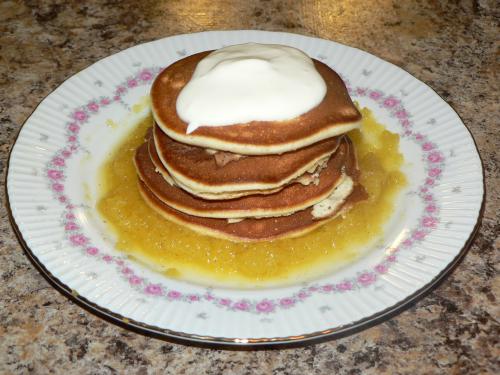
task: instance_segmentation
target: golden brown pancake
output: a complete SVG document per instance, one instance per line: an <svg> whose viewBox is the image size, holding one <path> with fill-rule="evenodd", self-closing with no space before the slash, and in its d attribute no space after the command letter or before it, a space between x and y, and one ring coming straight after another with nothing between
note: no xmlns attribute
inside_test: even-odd
<svg viewBox="0 0 500 375"><path fill-rule="evenodd" d="M161 174L162 176L169 184L177 186L193 195L197 196L204 199L211 200L233 199L254 194L271 194L281 190L284 186L273 189L259 190L243 190L235 192L226 192L222 191L214 192L202 192L193 190L188 186L183 185L180 181L174 179L163 165L157 153L153 138L150 136L148 143L148 148L151 160L155 166L157 172ZM307 173L303 175L308 175Z"/></svg>
<svg viewBox="0 0 500 375"><path fill-rule="evenodd" d="M222 166L217 165L214 155L202 148L180 143L167 136L158 126L154 126L153 134L156 152L172 178L193 192L210 193L275 189L287 184L308 171L314 171L321 161L326 161L335 151L339 145L340 141L339 137L330 138L301 149L278 155L261 155L244 157L230 161Z"/></svg>
<svg viewBox="0 0 500 375"><path fill-rule="evenodd" d="M182 189L169 183L157 172L154 164L151 159L147 144L143 144L136 152L134 160L139 177L152 193L161 201L177 210L190 215L215 218L235 218L281 216L288 215L311 206L329 197L345 177L345 170L352 171L348 167L354 163L354 151L347 140L344 138L338 149L328 162L325 168L319 173L319 184L303 185L299 183L289 184L278 192L267 195L254 194L235 199L225 200L208 200L197 197L188 193ZM348 189L342 198L350 194L352 189Z"/></svg>
<svg viewBox="0 0 500 375"><path fill-rule="evenodd" d="M288 216L274 217L258 219L247 219L234 223L229 224L226 219L208 218L199 217L185 214L172 208L157 198L147 187L142 181L139 181L139 190L146 203L165 218L178 224L184 225L193 230L199 233L216 237L234 241L241 241L252 242L298 236L306 233L316 228L349 209L354 204L358 201L364 199L364 192L360 186L356 186L353 192L337 210L332 213L330 217L319 220L315 220L311 214L311 208L297 212Z"/></svg>
<svg viewBox="0 0 500 375"><path fill-rule="evenodd" d="M176 101L180 92L190 79L199 61L212 51L207 51L181 59L163 70L155 80L151 90L151 96L153 115L159 127L170 137L179 142L201 147L227 151L240 154L255 155L284 153L301 148L331 137L339 135L359 126L361 115L353 104L342 80L332 69L317 60L313 60L316 68L325 81L327 88L327 92L322 102L317 106L306 113L293 119L284 121L253 121L248 123L217 127L201 127L190 134L186 134L187 124L178 117L176 109Z"/></svg>

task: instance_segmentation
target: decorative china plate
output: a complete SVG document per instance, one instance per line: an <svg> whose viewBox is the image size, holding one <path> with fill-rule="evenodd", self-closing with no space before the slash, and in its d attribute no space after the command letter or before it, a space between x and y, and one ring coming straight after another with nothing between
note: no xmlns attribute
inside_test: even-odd
<svg viewBox="0 0 500 375"><path fill-rule="evenodd" d="M11 152L7 181L8 196L13 222L27 254L42 273L60 291L93 312L114 322L156 337L224 346L253 346L306 343L316 339L340 337L387 319L420 297L448 273L464 254L477 224L483 199L483 181L482 166L472 137L456 113L430 88L403 70L366 52L330 41L292 34L257 31L221 31L175 36L139 45L103 59L71 77L42 101L25 123ZM113 247L113 239L96 211L98 169L109 152L148 110L144 99L156 74L164 67L183 57L197 52L250 41L291 45L334 68L344 79L353 99L372 110L378 120L401 137L400 146L405 158L404 170L410 183L397 200L397 208L385 228L385 236L360 259L327 276L303 284L284 287L249 290L213 288L170 279L129 260Z"/></svg>

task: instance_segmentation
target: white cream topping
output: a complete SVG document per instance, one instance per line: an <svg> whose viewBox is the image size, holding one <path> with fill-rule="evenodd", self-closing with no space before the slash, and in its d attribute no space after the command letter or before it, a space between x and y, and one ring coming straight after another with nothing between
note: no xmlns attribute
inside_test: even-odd
<svg viewBox="0 0 500 375"><path fill-rule="evenodd" d="M309 111L320 103L326 94L326 84L315 68L312 60L303 51L287 46L267 44L248 43L221 48L211 53L199 62L191 79L181 91L176 102L177 113L182 120L188 123L187 134L202 126L223 126L254 121L279 121L291 119Z"/></svg>

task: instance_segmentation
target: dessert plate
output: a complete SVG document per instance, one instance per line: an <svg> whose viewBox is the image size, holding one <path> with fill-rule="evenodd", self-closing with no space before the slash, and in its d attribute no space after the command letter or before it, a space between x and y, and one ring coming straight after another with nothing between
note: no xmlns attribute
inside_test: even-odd
<svg viewBox="0 0 500 375"><path fill-rule="evenodd" d="M366 52L330 41L284 33L257 31L221 31L175 36L139 45L103 59L71 77L44 99L24 124L11 152L7 180L7 189L12 221L27 255L47 279L60 291L89 310L111 321L149 335L194 343L237 347L302 344L317 340L344 336L389 318L423 295L449 273L465 253L477 225L483 200L483 175L481 162L472 137L456 113L430 88L403 70ZM107 231L96 211L98 169L109 152L148 110L146 97L152 80L162 68L183 57L197 52L250 41L291 45L330 65L343 77L354 100L371 109L379 121L401 136L408 186L400 196L392 219L387 223L383 237L368 249L362 258L327 276L300 285L252 290L213 288L170 279L129 260L114 248L112 234Z"/></svg>

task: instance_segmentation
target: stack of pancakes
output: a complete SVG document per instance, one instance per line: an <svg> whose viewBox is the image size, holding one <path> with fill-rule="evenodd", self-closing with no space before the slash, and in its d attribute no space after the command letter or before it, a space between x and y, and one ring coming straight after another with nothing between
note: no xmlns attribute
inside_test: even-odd
<svg viewBox="0 0 500 375"><path fill-rule="evenodd" d="M355 203L367 196L358 182L359 174L353 144L344 133L359 126L361 116L353 104L340 77L327 66L314 60L316 68L326 82L327 94L319 105L299 117L285 121L261 121L217 127L201 127L190 134L186 134L187 124L180 119L176 111L177 96L190 79L198 62L207 55L209 51L185 58L166 68L156 79L151 90L152 107L155 123L144 144L138 148L134 159L139 178L140 192L147 203L164 217L201 233L237 241L258 241L295 236L308 232L350 208Z"/></svg>

